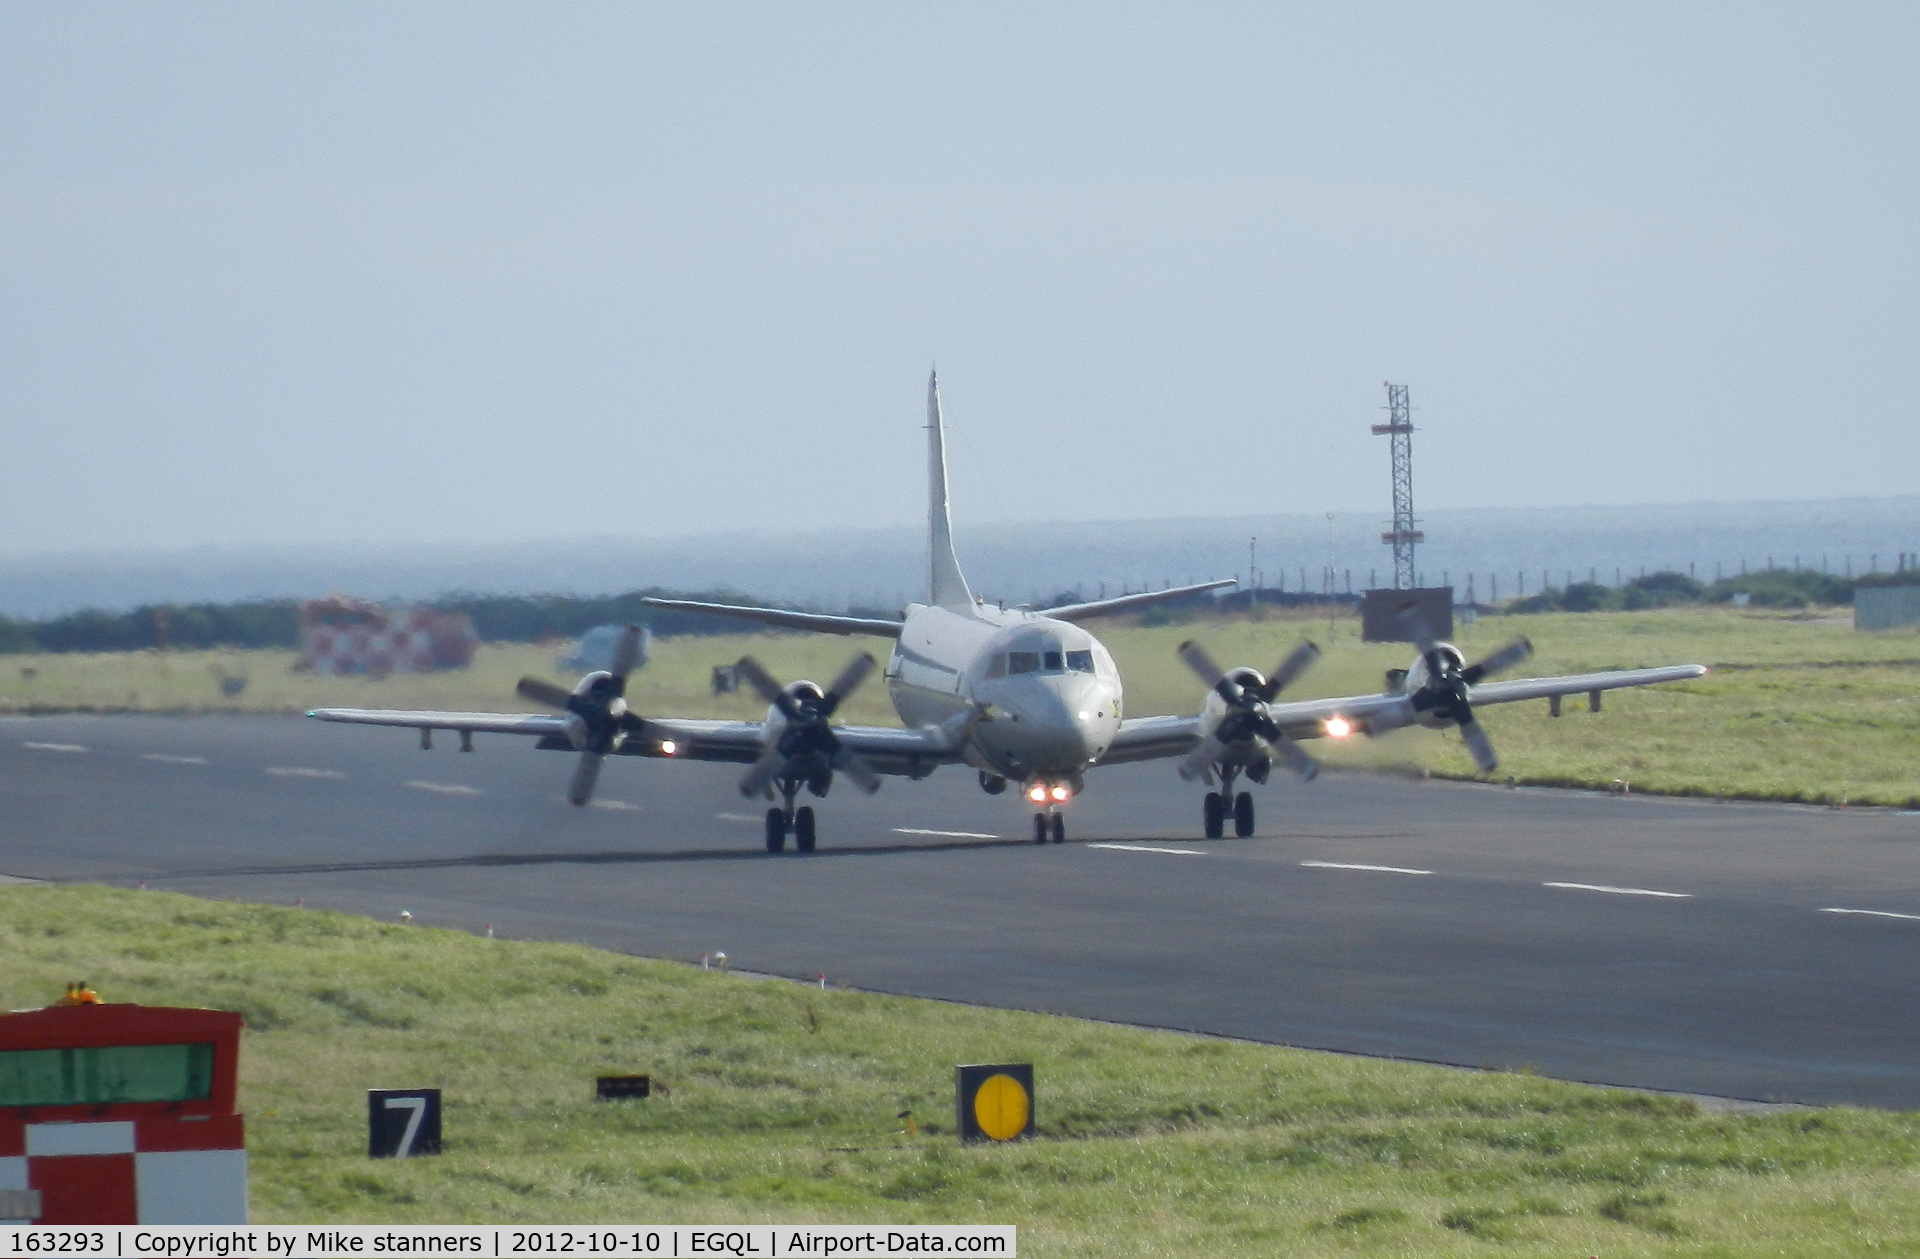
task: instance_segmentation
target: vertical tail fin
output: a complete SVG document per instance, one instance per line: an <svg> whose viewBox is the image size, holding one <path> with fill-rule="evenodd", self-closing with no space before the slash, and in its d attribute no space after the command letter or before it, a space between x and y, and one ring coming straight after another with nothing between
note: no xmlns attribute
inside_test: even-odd
<svg viewBox="0 0 1920 1259"><path fill-rule="evenodd" d="M958 564L952 544L942 415L936 374L930 374L928 393L929 504L928 525L928 604L956 610L972 608L974 600Z"/></svg>

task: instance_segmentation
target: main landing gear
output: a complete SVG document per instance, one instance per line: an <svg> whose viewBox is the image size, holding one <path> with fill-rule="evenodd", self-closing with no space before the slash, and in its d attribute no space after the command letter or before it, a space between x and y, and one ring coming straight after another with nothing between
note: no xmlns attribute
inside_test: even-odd
<svg viewBox="0 0 1920 1259"><path fill-rule="evenodd" d="M1217 839L1223 836L1227 815L1231 812L1236 836L1242 838L1252 837L1256 828L1254 799L1249 792L1241 791L1235 794L1233 790L1234 772L1221 770L1220 773L1222 792L1207 792L1203 802L1203 825L1205 838Z"/></svg>
<svg viewBox="0 0 1920 1259"><path fill-rule="evenodd" d="M1051 837L1051 842L1058 844L1064 843L1066 833L1063 815L1057 812L1035 813L1034 822L1034 843L1045 844Z"/></svg>
<svg viewBox="0 0 1920 1259"><path fill-rule="evenodd" d="M800 854L810 854L815 850L816 826L814 810L809 806L794 807L794 800L801 784L798 780L787 780L780 783L785 806L769 808L765 816L765 844L769 854L780 854L784 849L787 836L792 835L796 852ZM815 794L825 794L817 790Z"/></svg>

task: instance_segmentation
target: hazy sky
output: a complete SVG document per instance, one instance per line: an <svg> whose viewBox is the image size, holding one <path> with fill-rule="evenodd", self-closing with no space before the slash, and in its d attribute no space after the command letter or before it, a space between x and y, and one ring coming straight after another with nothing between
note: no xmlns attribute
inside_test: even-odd
<svg viewBox="0 0 1920 1259"><path fill-rule="evenodd" d="M0 550L551 537L910 523L924 511L921 430L925 372L937 360L953 429L956 511L971 521L1310 511L1388 514L1386 442L1370 436L1389 377L1413 389L1417 503L1433 507L1886 495L1914 490L1920 383L1920 5L1876 5L648 5L11 5L0 14Z"/></svg>

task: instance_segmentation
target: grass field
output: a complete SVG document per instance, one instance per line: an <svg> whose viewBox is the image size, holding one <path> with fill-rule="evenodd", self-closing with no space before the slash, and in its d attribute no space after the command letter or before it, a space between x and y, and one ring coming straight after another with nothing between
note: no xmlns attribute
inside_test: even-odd
<svg viewBox="0 0 1920 1259"><path fill-rule="evenodd" d="M1520 633L1532 638L1538 653L1514 676L1687 662L1709 664L1715 673L1698 681L1609 694L1597 717L1571 698L1555 721L1543 701L1488 710L1484 719L1504 762L1499 773L1523 783L1606 787L1621 781L1636 790L1832 803L1920 805L1920 633L1859 634L1841 613L1781 612L1713 606L1654 611L1485 618L1456 635L1471 659ZM291 672L291 652L14 656L0 662L0 710L299 711L318 705L520 709L512 684L523 672L552 677L555 649L530 646L483 647L472 668L424 676L336 678ZM1362 645L1352 618L1266 616L1152 628L1122 623L1094 626L1122 664L1129 716L1196 710L1201 688L1173 656L1182 638L1200 637L1221 661L1270 668L1301 635L1314 636L1326 653L1289 699L1379 690L1385 668L1405 666L1413 653L1404 645ZM746 696L713 697L708 688L710 667L751 651L781 678L829 678L858 649L885 656L885 642L801 634L657 640L651 664L633 677L629 695L638 712L692 716L758 716L763 706ZM1411 729L1380 740L1314 748L1332 764L1471 776L1471 763L1453 736ZM883 685L869 683L841 712L852 723L893 724ZM246 677L246 690L229 699L218 689L221 675Z"/></svg>
<svg viewBox="0 0 1920 1259"><path fill-rule="evenodd" d="M109 1000L214 1006L246 1015L240 1097L248 1122L255 1222L1013 1222L1024 1255L1696 1255L1912 1253L1920 1247L1920 1128L1915 1116L1842 1109L1757 1115L1705 1113L1694 1101L1558 1083L1524 1075L1454 1071L759 980L568 946L499 941L305 910L225 904L154 892L19 885L0 889L0 1008L42 1005L83 975ZM952 1136L952 1067L967 1061L1034 1062L1039 1139L1000 1148L961 1147ZM436 1085L445 1091L446 1154L438 1158L376 1163L365 1159L365 1088ZM645 1071L666 1089L643 1102L591 1102L594 1074ZM904 1134L899 1111L911 1109L921 1131Z"/></svg>

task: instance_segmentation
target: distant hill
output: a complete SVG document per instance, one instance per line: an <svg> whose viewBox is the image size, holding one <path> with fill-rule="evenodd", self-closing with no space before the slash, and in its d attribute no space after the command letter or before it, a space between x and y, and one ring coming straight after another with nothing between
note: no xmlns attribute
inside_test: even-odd
<svg viewBox="0 0 1920 1259"><path fill-rule="evenodd" d="M220 602L312 596L338 590L374 598L429 599L449 592L603 594L653 587L732 590L824 608L896 606L921 591L924 539L917 526L767 536L714 534L663 539L588 538L507 544L274 547L0 557L0 615L41 618L85 608L120 610L157 602ZM1712 577L1766 564L1891 569L1901 552L1920 551L1920 494L1890 498L1780 503L1698 504L1550 509L1452 509L1422 514L1428 541L1417 554L1427 584L1449 580L1463 590L1471 572L1484 599L1488 574L1498 574L1501 596L1515 594L1520 572L1532 592L1546 569L1556 584L1593 573L1602 582L1667 567ZM1338 586L1390 579L1390 553L1378 540L1382 513L1355 511L1328 519L1306 514L978 525L957 530L961 561L976 592L1011 602L1043 602L1067 590L1087 596L1195 579L1247 575L1249 536L1266 586L1319 589L1330 552Z"/></svg>

